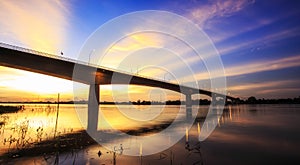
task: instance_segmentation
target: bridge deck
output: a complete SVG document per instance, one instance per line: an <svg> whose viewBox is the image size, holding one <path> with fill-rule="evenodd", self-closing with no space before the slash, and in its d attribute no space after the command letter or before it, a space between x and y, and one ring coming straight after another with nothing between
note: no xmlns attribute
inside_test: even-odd
<svg viewBox="0 0 300 165"><path fill-rule="evenodd" d="M146 86L157 87L191 95L192 94L203 94L209 96L215 95L221 97L225 97L229 99L233 100L236 98L229 96L209 91L180 85L168 82L139 75L135 75L128 73L120 71L115 70L108 68L87 63L59 56L49 54L32 50L10 45L2 43L0 43L0 65L28 71L52 76L69 80L87 84L127 84L142 85Z"/></svg>

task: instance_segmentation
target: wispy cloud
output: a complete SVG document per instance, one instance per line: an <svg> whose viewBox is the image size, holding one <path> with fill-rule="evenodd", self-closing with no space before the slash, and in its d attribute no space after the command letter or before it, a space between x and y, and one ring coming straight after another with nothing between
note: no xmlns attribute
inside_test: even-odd
<svg viewBox="0 0 300 165"><path fill-rule="evenodd" d="M69 10L66 5L66 4L61 1L39 1L29 0L27 1L0 1L0 28L3 33L10 35L5 35L2 37L10 37L8 38L4 38L5 41L10 41L14 44L21 44L31 48L52 53L56 53L62 46L67 33L68 19Z"/></svg>
<svg viewBox="0 0 300 165"><path fill-rule="evenodd" d="M297 28L288 29L280 31L276 33L272 33L259 38L243 42L236 43L231 46L223 47L220 48L219 51L221 55L223 55L231 53L235 51L240 50L252 48L256 47L258 48L263 46L263 48L274 46L273 43L281 40L299 35L300 35L300 32L298 28L296 27Z"/></svg>
<svg viewBox="0 0 300 165"><path fill-rule="evenodd" d="M112 45L110 46L112 47L107 48L106 52L94 52L98 54L98 53L103 55L100 65L105 66L112 68L114 68L123 67L122 69L124 69L128 71L133 70L135 71L137 67L136 65L139 65L142 61L139 60L139 58L131 59L134 61L129 61L127 60L128 63L121 63L124 61L129 58L137 52L144 49L151 48L157 48L157 49L161 48L165 41L158 35L160 34L144 32L146 33L127 34L124 38L123 38ZM148 58L144 55L143 61ZM121 65L127 65L129 66L124 66L127 68L125 68ZM146 53L146 51L143 52Z"/></svg>
<svg viewBox="0 0 300 165"><path fill-rule="evenodd" d="M300 35L299 28L293 28L291 29L284 30L277 33L272 33L256 39L250 40L246 42L242 42L235 44L230 45L232 46L223 46L219 48L220 55L227 55L235 52L244 50L248 49L248 52L262 49L266 49L271 47L275 47L280 42L277 42L288 38L293 37ZM259 61L256 62L243 64L225 68L226 76L235 76L245 74L274 70L297 66L300 66L299 56L294 56L290 57L285 57L277 60ZM201 56L194 56L184 57L184 61L189 65L198 64L198 66L201 66L201 62L212 56L213 52L206 52L205 54L201 54ZM184 67L182 61L176 61L178 62L171 63L164 65L168 68L174 69ZM201 79L209 77L209 72L202 72L197 75L197 77L201 77ZM211 77L215 77L214 73L215 72L211 71ZM185 54L187 51L185 53L183 48L181 53Z"/></svg>
<svg viewBox="0 0 300 165"><path fill-rule="evenodd" d="M296 80L274 80L264 81L256 80L256 82L238 83L238 81L236 85L232 85L226 88L230 95L246 99L251 96L254 96L260 98L279 98L298 97L300 89L299 86L299 80L294 79Z"/></svg>
<svg viewBox="0 0 300 165"><path fill-rule="evenodd" d="M285 86L291 84L298 83L298 81L294 80L283 80L281 81L273 81L269 82L253 83L249 83L233 86L228 87L227 89L230 91L242 91L247 90L264 89L269 88L280 87Z"/></svg>
<svg viewBox="0 0 300 165"><path fill-rule="evenodd" d="M300 66L300 55L295 56L287 57L275 60L263 61L259 61L251 63L245 64L240 64L236 66L225 68L226 76L237 76L247 74L255 73L259 72L277 70L292 67Z"/></svg>
<svg viewBox="0 0 300 165"><path fill-rule="evenodd" d="M108 49L109 52L130 51L135 51L142 48L147 47L151 47L149 46L155 47L159 47L163 41L163 40L158 37L160 36L153 32L152 33L148 32L143 32L145 33L140 33L130 34L126 36L121 40Z"/></svg>
<svg viewBox="0 0 300 165"><path fill-rule="evenodd" d="M296 55L298 56L285 57L280 59L265 61L255 61L257 62L239 64L231 67L224 68L226 77L238 76L243 75L257 73L267 71L279 70L281 69L300 66L300 55ZM190 80L195 77L198 81L199 80L203 81L212 79L217 78L221 75L220 74L215 74L220 72L218 71L209 71L211 72L206 71L202 71L202 72L195 73L194 75L190 75L183 77L180 78L180 80Z"/></svg>
<svg viewBox="0 0 300 165"><path fill-rule="evenodd" d="M192 19L194 21L200 26L202 27L212 19L218 17L227 17L232 15L242 10L246 7L254 3L256 1L252 0L225 0L227 1L219 0L211 0L207 5L203 5L196 8L192 9L190 13L187 14L187 17Z"/></svg>
<svg viewBox="0 0 300 165"><path fill-rule="evenodd" d="M263 89L257 92L257 95L268 95L273 94L273 96L277 96L278 98L278 96L283 98L284 97L289 97L294 94L295 97L298 97L299 96L300 88L296 88L296 87L294 88L279 88L267 89ZM285 96L286 95L288 96Z"/></svg>

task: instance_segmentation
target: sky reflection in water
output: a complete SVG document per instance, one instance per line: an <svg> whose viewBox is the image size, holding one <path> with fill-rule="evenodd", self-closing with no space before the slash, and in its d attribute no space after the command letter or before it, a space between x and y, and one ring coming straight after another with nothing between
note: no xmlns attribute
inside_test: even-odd
<svg viewBox="0 0 300 165"><path fill-rule="evenodd" d="M94 145L80 151L59 154L59 159L61 164L69 164L74 161L78 164L112 164L115 162L117 164L177 164L241 164L286 164L299 162L300 150L299 148L300 144L300 105L240 105L226 108L222 116L218 122L218 126L210 136L204 141L199 143L199 132L207 128L203 125L203 118L199 117L193 126L188 132L188 139L185 135L180 141L170 148L164 151L154 155L137 157L121 155L120 148L123 148L124 152L128 146L123 146L117 145L113 150L116 154L103 148L98 145ZM73 127L75 131L80 129L80 123L76 116L71 112L75 110L67 106L61 109L59 124L66 129ZM23 158L15 159L13 163L22 163L33 164L34 162L47 163L42 157L32 157L30 158ZM124 119L126 124L122 129L127 129L131 127L142 126L137 123L131 123ZM207 111L207 106L201 106L199 110L202 117ZM109 106L102 109L107 112L113 112L114 106ZM156 123L167 121L167 117L159 118L158 116ZM171 111L166 110L165 112L169 118L173 118ZM177 106L172 106L165 109L176 111ZM123 126L118 122L112 122L116 127ZM97 156L99 151L101 151L101 157ZM156 142L152 144L143 144L151 146ZM46 161L54 160L54 157ZM165 139L166 143L169 139ZM146 145L141 148L146 148Z"/></svg>

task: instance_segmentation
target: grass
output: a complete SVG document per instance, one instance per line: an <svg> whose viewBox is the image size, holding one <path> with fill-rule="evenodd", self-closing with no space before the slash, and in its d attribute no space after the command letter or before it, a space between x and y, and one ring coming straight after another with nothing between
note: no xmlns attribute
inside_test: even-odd
<svg viewBox="0 0 300 165"><path fill-rule="evenodd" d="M91 145L97 144L97 142L92 138L90 136L86 131L82 130L82 131L75 132L71 132L66 134L60 134L59 136L45 140L39 140L34 142L30 144L25 147L20 147L16 149L13 149L6 153L2 155L0 155L0 159L4 160L8 160L12 158L22 157L41 156L47 155L55 153L69 152L73 152L75 150L80 150L87 147ZM164 128L168 126L170 124L163 124L163 125L159 127L157 126L149 128L143 128L132 130L127 130L123 132L125 132L136 136L145 135L148 133L153 133L159 131ZM102 132L102 136L104 134L111 134L106 132ZM118 138L117 136L114 138ZM154 130L157 129L159 130ZM1 161L0 162L1 165Z"/></svg>
<svg viewBox="0 0 300 165"><path fill-rule="evenodd" d="M78 131L80 132L75 132L64 135L56 136L58 137L54 138L43 141L38 142L30 145L30 147L26 147L15 150L7 153L0 156L0 163L1 165L1 160L3 161L7 161L12 158L22 157L41 156L48 155L54 153L69 152L75 149L82 149L86 147L97 143L84 131Z"/></svg>
<svg viewBox="0 0 300 165"><path fill-rule="evenodd" d="M32 143L27 143L25 144L29 144L24 147L20 147L15 149L11 149L10 151L2 155L0 155L0 163L1 165L1 161L8 161L13 158L23 157L42 156L53 155L53 153L72 152L76 150L80 150L87 147L91 145L97 144L97 142L92 138L89 135L86 131L82 130L82 131L75 132L71 132L66 134L60 134L59 136L45 140L39 140ZM151 133L159 131L164 128L168 126L170 124L164 124L161 126L154 126L150 128L142 128L134 130L127 130L123 132L137 136L144 135L146 135L147 133ZM102 132L102 135L106 133L107 132ZM114 138L118 138L117 136Z"/></svg>

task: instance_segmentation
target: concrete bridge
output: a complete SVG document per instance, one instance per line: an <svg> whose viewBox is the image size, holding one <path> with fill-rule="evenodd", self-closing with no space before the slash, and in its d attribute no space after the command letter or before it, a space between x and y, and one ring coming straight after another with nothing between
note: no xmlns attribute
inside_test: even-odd
<svg viewBox="0 0 300 165"><path fill-rule="evenodd" d="M86 84L90 86L89 94L88 113L88 130L97 130L98 118L94 116L98 116L100 85L109 84L129 84L156 87L175 91L184 94L186 97L186 107L190 108L192 105L191 95L196 94L201 94L209 96L213 99L220 97L225 100L229 99L233 101L236 98L229 96L209 91L180 85L155 79L122 72L95 65L90 64L72 59L45 53L10 45L4 43L0 43L0 66L4 66L28 71L47 75L82 83ZM76 70L76 74L72 73Z"/></svg>

